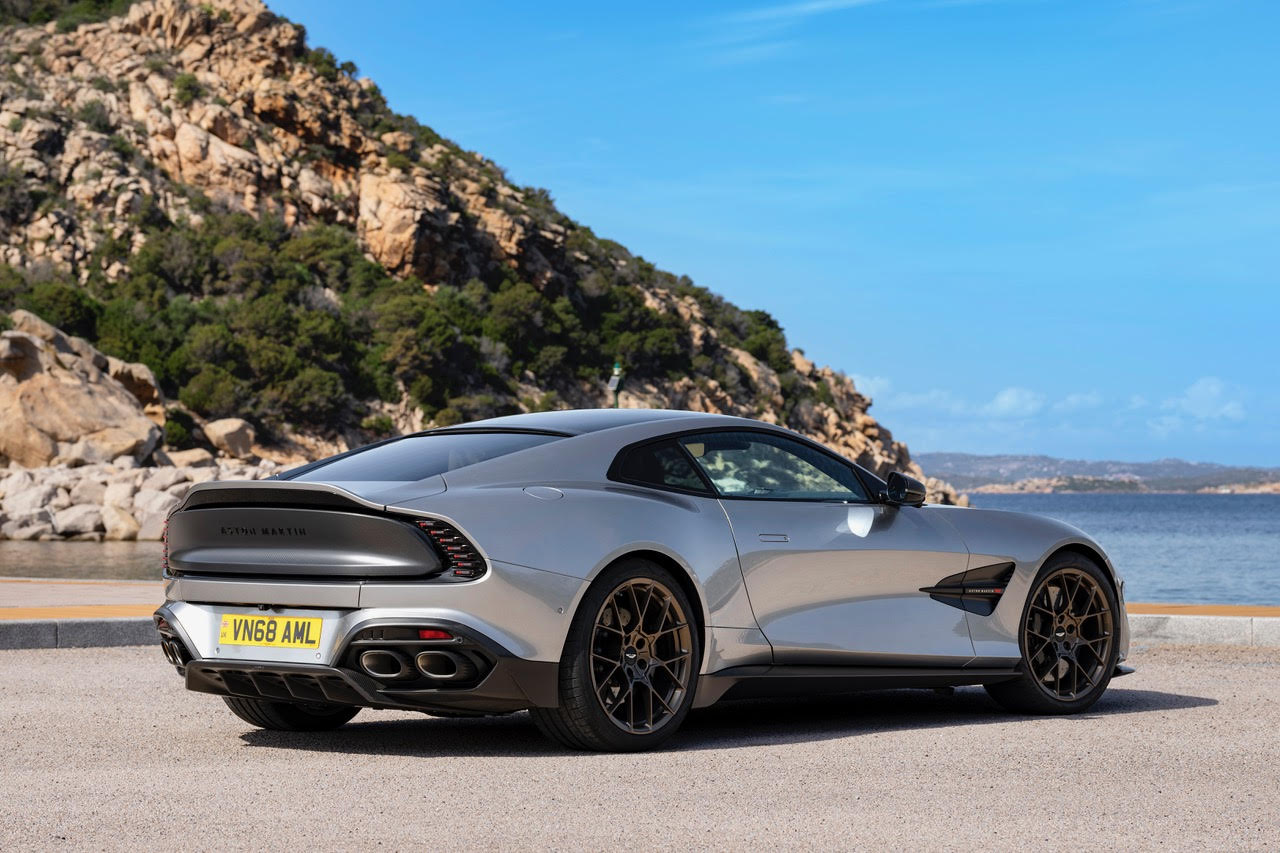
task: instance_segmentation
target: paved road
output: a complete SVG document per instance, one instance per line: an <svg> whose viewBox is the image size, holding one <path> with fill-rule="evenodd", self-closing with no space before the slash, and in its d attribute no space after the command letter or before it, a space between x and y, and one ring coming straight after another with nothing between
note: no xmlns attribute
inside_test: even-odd
<svg viewBox="0 0 1280 853"><path fill-rule="evenodd" d="M1064 848L1077 840L1093 848L1280 849L1280 651L1263 649L1151 648L1133 656L1139 673L1119 681L1090 715L1039 720L1002 715L975 689L944 696L922 691L885 692L824 700L735 703L697 713L666 753L623 756L567 753L541 739L524 715L478 720L450 720L368 710L339 733L306 735L257 732L233 717L216 698L187 693L155 649L0 651L0 725L6 754L0 767L0 848L285 848L310 851L343 848L561 849L744 848L750 844L800 848Z"/></svg>

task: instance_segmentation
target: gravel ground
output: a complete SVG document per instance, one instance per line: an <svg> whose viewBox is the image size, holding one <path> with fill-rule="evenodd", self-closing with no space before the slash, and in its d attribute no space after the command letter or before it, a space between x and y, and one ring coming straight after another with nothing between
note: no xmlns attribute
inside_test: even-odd
<svg viewBox="0 0 1280 853"><path fill-rule="evenodd" d="M1022 718L999 713L980 690L879 692L832 699L732 703L693 714L668 751L645 755L571 754L542 739L525 715L463 721L367 710L341 731L323 734L283 734L251 730L213 697L187 693L156 649L0 651L0 725L8 757L0 768L0 848L340 848L565 849L742 848L754 844L793 848L1043 848L1280 849L1280 650L1164 647L1135 650L1136 674L1118 681L1091 713L1071 718Z"/></svg>

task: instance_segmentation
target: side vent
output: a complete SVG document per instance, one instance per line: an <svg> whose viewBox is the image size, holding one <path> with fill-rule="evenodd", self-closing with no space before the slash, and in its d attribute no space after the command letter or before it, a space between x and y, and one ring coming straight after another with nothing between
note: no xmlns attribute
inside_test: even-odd
<svg viewBox="0 0 1280 853"><path fill-rule="evenodd" d="M416 525L424 531L439 551L444 560L445 569L440 576L462 580L476 579L485 573L485 563L475 546L454 527L440 520L417 520Z"/></svg>
<svg viewBox="0 0 1280 853"><path fill-rule="evenodd" d="M933 586L919 589L936 601L983 616L990 615L998 604L1015 569L1014 563L1000 563L973 569L944 578Z"/></svg>

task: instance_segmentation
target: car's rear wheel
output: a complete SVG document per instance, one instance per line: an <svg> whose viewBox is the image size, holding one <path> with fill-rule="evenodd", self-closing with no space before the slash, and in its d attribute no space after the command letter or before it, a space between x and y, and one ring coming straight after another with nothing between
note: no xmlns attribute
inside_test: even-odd
<svg viewBox="0 0 1280 853"><path fill-rule="evenodd" d="M1092 706L1107 688L1117 663L1116 626L1120 617L1116 596L1109 578L1098 565L1083 555L1069 552L1050 559L1038 574L1024 608L1020 640L1023 670L1019 678L986 686L987 692L1002 706L1017 713L1064 714L1081 712Z"/></svg>
<svg viewBox="0 0 1280 853"><path fill-rule="evenodd" d="M609 568L588 591L572 622L559 672L559 707L530 709L533 719L543 733L571 748L610 751L636 751L654 748L669 738L685 719L693 700L701 657L700 640L691 603L675 577L663 567L644 559L628 559Z"/></svg>
<svg viewBox="0 0 1280 853"><path fill-rule="evenodd" d="M251 698L233 697L223 697L227 706L241 719L259 728L284 731L318 731L335 729L350 721L361 709L356 707L326 704L310 704L279 702Z"/></svg>

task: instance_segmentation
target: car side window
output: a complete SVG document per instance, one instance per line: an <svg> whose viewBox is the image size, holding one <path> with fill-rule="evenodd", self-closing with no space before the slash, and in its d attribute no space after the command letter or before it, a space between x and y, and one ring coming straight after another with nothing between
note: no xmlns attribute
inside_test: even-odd
<svg viewBox="0 0 1280 853"><path fill-rule="evenodd" d="M760 432L726 431L685 436L680 439L681 444L723 497L783 500L835 500L864 502L869 500L866 490L851 467L805 444L780 436Z"/></svg>
<svg viewBox="0 0 1280 853"><path fill-rule="evenodd" d="M617 473L621 479L654 486L708 493L705 483L693 467L685 453L671 440L630 449L622 460Z"/></svg>

